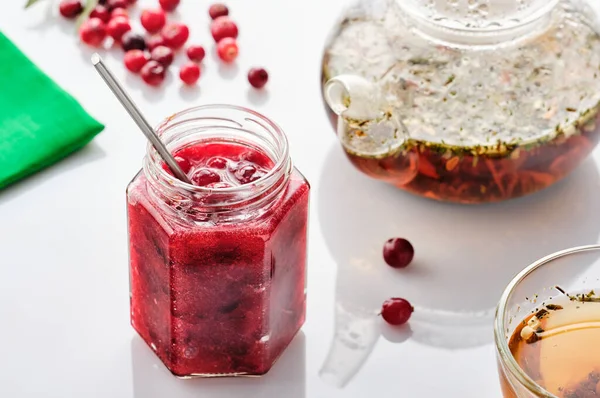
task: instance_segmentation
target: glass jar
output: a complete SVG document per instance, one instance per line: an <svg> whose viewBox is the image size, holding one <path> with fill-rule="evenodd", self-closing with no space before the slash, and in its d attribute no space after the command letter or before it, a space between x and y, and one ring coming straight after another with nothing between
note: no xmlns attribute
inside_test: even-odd
<svg viewBox="0 0 600 398"><path fill-rule="evenodd" d="M600 134L600 26L596 17L600 7L591 8L591 1L581 0L362 0L343 15L326 47L323 62L323 92L337 127L338 137L350 161L362 172L413 193L437 200L465 203L495 202L529 194L550 186L574 170L597 144Z"/></svg>
<svg viewBox="0 0 600 398"><path fill-rule="evenodd" d="M565 250L546 257L529 266L516 276L503 293L497 309L494 330L498 366L503 396L507 398L560 398L596 396L596 388L600 389L597 378L593 386L587 385L592 376L599 378L598 369L588 375L589 370L596 368L598 364L597 349L584 340L591 335L579 334L573 338L582 344L573 344L574 339L567 342L553 338L558 334L564 335L572 331L586 329L581 326L588 320L580 317L585 313L579 308L590 309L597 321L599 314L597 308L600 304L579 303L573 296L600 287L600 245L592 245ZM540 337L541 342L547 341L556 351L537 349L533 346L517 360L514 354L513 333L527 323L523 321L534 315L540 316L540 309L546 312L556 310L563 315L570 310L569 316L563 317L553 329L548 329L550 320L539 317L546 331L550 335ZM599 327L593 323L585 324L591 332ZM586 295L591 300L600 301L598 297ZM578 320L578 324L565 322L564 320ZM547 374L560 375L560 377L548 377ZM563 304L566 308L558 308L557 304ZM578 316L571 311L582 311ZM573 293L568 298L564 295L569 293ZM566 379L571 382L563 384ZM531 377L535 373L539 377Z"/></svg>
<svg viewBox="0 0 600 398"><path fill-rule="evenodd" d="M168 118L156 130L191 179L195 182L204 169L187 171L196 160L181 154L198 154L216 174L233 178L247 178L247 172L263 159L271 161L270 171L239 186L218 185L198 186L184 183L171 175L153 147L149 145L142 169L127 188L130 257L131 319L133 327L174 375L181 377L259 375L266 373L299 330L305 320L307 231L309 184L299 171L292 166L286 137L279 127L264 116L243 108L216 105L189 109Z"/></svg>

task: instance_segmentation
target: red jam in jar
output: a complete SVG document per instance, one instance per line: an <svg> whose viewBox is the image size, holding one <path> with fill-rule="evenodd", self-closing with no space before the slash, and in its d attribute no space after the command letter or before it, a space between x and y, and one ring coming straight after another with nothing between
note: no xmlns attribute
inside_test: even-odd
<svg viewBox="0 0 600 398"><path fill-rule="evenodd" d="M131 321L134 328L176 377L207 376L261 375L268 371L299 330L305 319L306 256L309 185L301 173L291 165L286 137L278 126L263 116L242 108L223 106L208 106L188 110L169 118L158 128L158 132L194 185L186 184L172 176L153 148L149 146L143 169L130 184L127 192L130 254L131 302Z"/></svg>

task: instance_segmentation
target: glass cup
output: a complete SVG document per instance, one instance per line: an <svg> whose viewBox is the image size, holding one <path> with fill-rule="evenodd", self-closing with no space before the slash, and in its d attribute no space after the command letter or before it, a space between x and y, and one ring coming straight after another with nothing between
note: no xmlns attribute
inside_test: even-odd
<svg viewBox="0 0 600 398"><path fill-rule="evenodd" d="M494 331L499 373L504 398L559 397L547 391L523 371L515 359L509 347L509 341L516 327L530 314L537 312L546 303L562 294L556 287L558 286L567 292L574 292L578 293L600 287L600 245L592 245L568 249L555 253L537 261L526 268L512 280L502 295L498 306L495 320Z"/></svg>

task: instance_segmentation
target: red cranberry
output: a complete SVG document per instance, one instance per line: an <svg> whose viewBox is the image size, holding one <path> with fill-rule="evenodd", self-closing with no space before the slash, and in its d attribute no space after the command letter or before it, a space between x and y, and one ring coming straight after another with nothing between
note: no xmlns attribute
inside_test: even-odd
<svg viewBox="0 0 600 398"><path fill-rule="evenodd" d="M214 158L210 158L207 162L207 166L212 168L219 169L223 169L227 168L228 160L222 157L212 157Z"/></svg>
<svg viewBox="0 0 600 398"><path fill-rule="evenodd" d="M228 7L223 4L219 3L218 3L211 5L209 9L209 14L211 18L213 20L219 17L229 15L229 11Z"/></svg>
<svg viewBox="0 0 600 398"><path fill-rule="evenodd" d="M141 35L137 34L132 31L128 31L123 35L121 39L121 43L123 48L125 52L135 49L143 50L146 49L146 44L145 40Z"/></svg>
<svg viewBox="0 0 600 398"><path fill-rule="evenodd" d="M211 170L207 169L201 169L195 173L191 178L195 185L202 186L206 186L212 183L216 183L221 182L221 178L218 174Z"/></svg>
<svg viewBox="0 0 600 398"><path fill-rule="evenodd" d="M124 61L126 68L130 71L134 73L139 73L143 67L150 59L149 55L143 50L134 49L127 52L124 57Z"/></svg>
<svg viewBox="0 0 600 398"><path fill-rule="evenodd" d="M386 263L392 267L397 268L405 268L410 264L414 256L414 249L412 245L408 240L400 238L392 238L385 243L383 251L383 256Z"/></svg>
<svg viewBox="0 0 600 398"><path fill-rule="evenodd" d="M109 9L104 6L100 5L97 5L92 11L90 14L90 18L97 18L101 19L104 23L108 23L109 22L111 18L111 14L109 10Z"/></svg>
<svg viewBox="0 0 600 398"><path fill-rule="evenodd" d="M59 11L62 16L69 19L75 18L77 16L83 11L83 6L80 0L62 0L59 6Z"/></svg>
<svg viewBox="0 0 600 398"><path fill-rule="evenodd" d="M148 85L155 86L159 86L164 80L166 76L166 70L164 66L158 62L153 60L149 60L142 68L141 71L141 75L143 79Z"/></svg>
<svg viewBox="0 0 600 398"><path fill-rule="evenodd" d="M141 23L144 28L150 33L156 33L160 31L164 27L166 23L166 16L165 12L161 9L154 9L152 10L143 10L141 17Z"/></svg>
<svg viewBox="0 0 600 398"><path fill-rule="evenodd" d="M191 164L188 159L180 157L181 156L176 156L175 159L177 162L182 171L187 174L191 168Z"/></svg>
<svg viewBox="0 0 600 398"><path fill-rule="evenodd" d="M127 10L123 8L117 8L113 10L112 10L110 15L111 19L118 17L122 17L129 18L129 14Z"/></svg>
<svg viewBox="0 0 600 398"><path fill-rule="evenodd" d="M265 69L261 68L252 68L248 74L248 80L251 85L256 88L260 89L264 87L268 81L269 77L268 73Z"/></svg>
<svg viewBox="0 0 600 398"><path fill-rule="evenodd" d="M207 188L216 189L222 189L231 188L232 186L232 185L226 182L216 182L218 183L213 183L209 184L206 186Z"/></svg>
<svg viewBox="0 0 600 398"><path fill-rule="evenodd" d="M115 41L119 42L125 33L131 30L131 26L128 19L125 17L118 17L110 20L107 26L107 32Z"/></svg>
<svg viewBox="0 0 600 398"><path fill-rule="evenodd" d="M190 60L198 63L202 62L205 57L206 53L204 47L198 45L194 45L187 48L187 55Z"/></svg>
<svg viewBox="0 0 600 398"><path fill-rule="evenodd" d="M216 19L212 21L210 29L215 42L218 42L224 38L237 38L239 33L237 25L227 16L223 16Z"/></svg>
<svg viewBox="0 0 600 398"><path fill-rule="evenodd" d="M148 39L147 40L147 46L150 51L159 46L164 46L166 45L163 37L159 35L155 36L153 36Z"/></svg>
<svg viewBox="0 0 600 398"><path fill-rule="evenodd" d="M164 46L158 46L151 51L151 58L156 61L160 63L166 67L168 67L173 63L174 59L174 54L173 50L168 47Z"/></svg>
<svg viewBox="0 0 600 398"><path fill-rule="evenodd" d="M106 37L107 34L106 29L106 25L103 21L98 18L91 18L85 21L84 21L79 30L80 39L85 43L91 46L95 46L97 47L101 45Z"/></svg>
<svg viewBox="0 0 600 398"><path fill-rule="evenodd" d="M180 78L185 84L190 85L194 85L200 79L201 71L198 65L192 62L183 65L180 70L180 75L179 73Z"/></svg>
<svg viewBox="0 0 600 398"><path fill-rule="evenodd" d="M162 9L169 12L175 10L178 6L180 2L180 0L159 0L159 3Z"/></svg>
<svg viewBox="0 0 600 398"><path fill-rule="evenodd" d="M217 49L217 53L220 59L228 63L233 62L237 57L239 53L238 45L236 40L232 38L224 38L218 42Z"/></svg>
<svg viewBox="0 0 600 398"><path fill-rule="evenodd" d="M387 300L383 304L381 314L384 320L388 323L392 325L401 325L406 323L410 318L415 309L412 306L407 300L400 298L392 298Z"/></svg>
<svg viewBox="0 0 600 398"><path fill-rule="evenodd" d="M177 23L172 23L162 28L161 34L167 46L173 49L177 49L183 46L189 37L189 28L185 24Z"/></svg>
<svg viewBox="0 0 600 398"><path fill-rule="evenodd" d="M130 5L128 0L108 0L107 3L108 8L111 10L113 10L117 8L126 8Z"/></svg>

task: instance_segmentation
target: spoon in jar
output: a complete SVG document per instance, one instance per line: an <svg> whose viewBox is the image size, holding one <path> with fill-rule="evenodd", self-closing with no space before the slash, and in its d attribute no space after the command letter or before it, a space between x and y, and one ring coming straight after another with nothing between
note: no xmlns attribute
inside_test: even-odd
<svg viewBox="0 0 600 398"><path fill-rule="evenodd" d="M91 58L94 66L97 71L114 94L135 122L142 132L152 144L162 158L177 178L182 181L191 185L194 185L179 166L177 162L161 140L155 131L127 93L117 80L113 74L104 63L98 53L94 53Z"/></svg>

